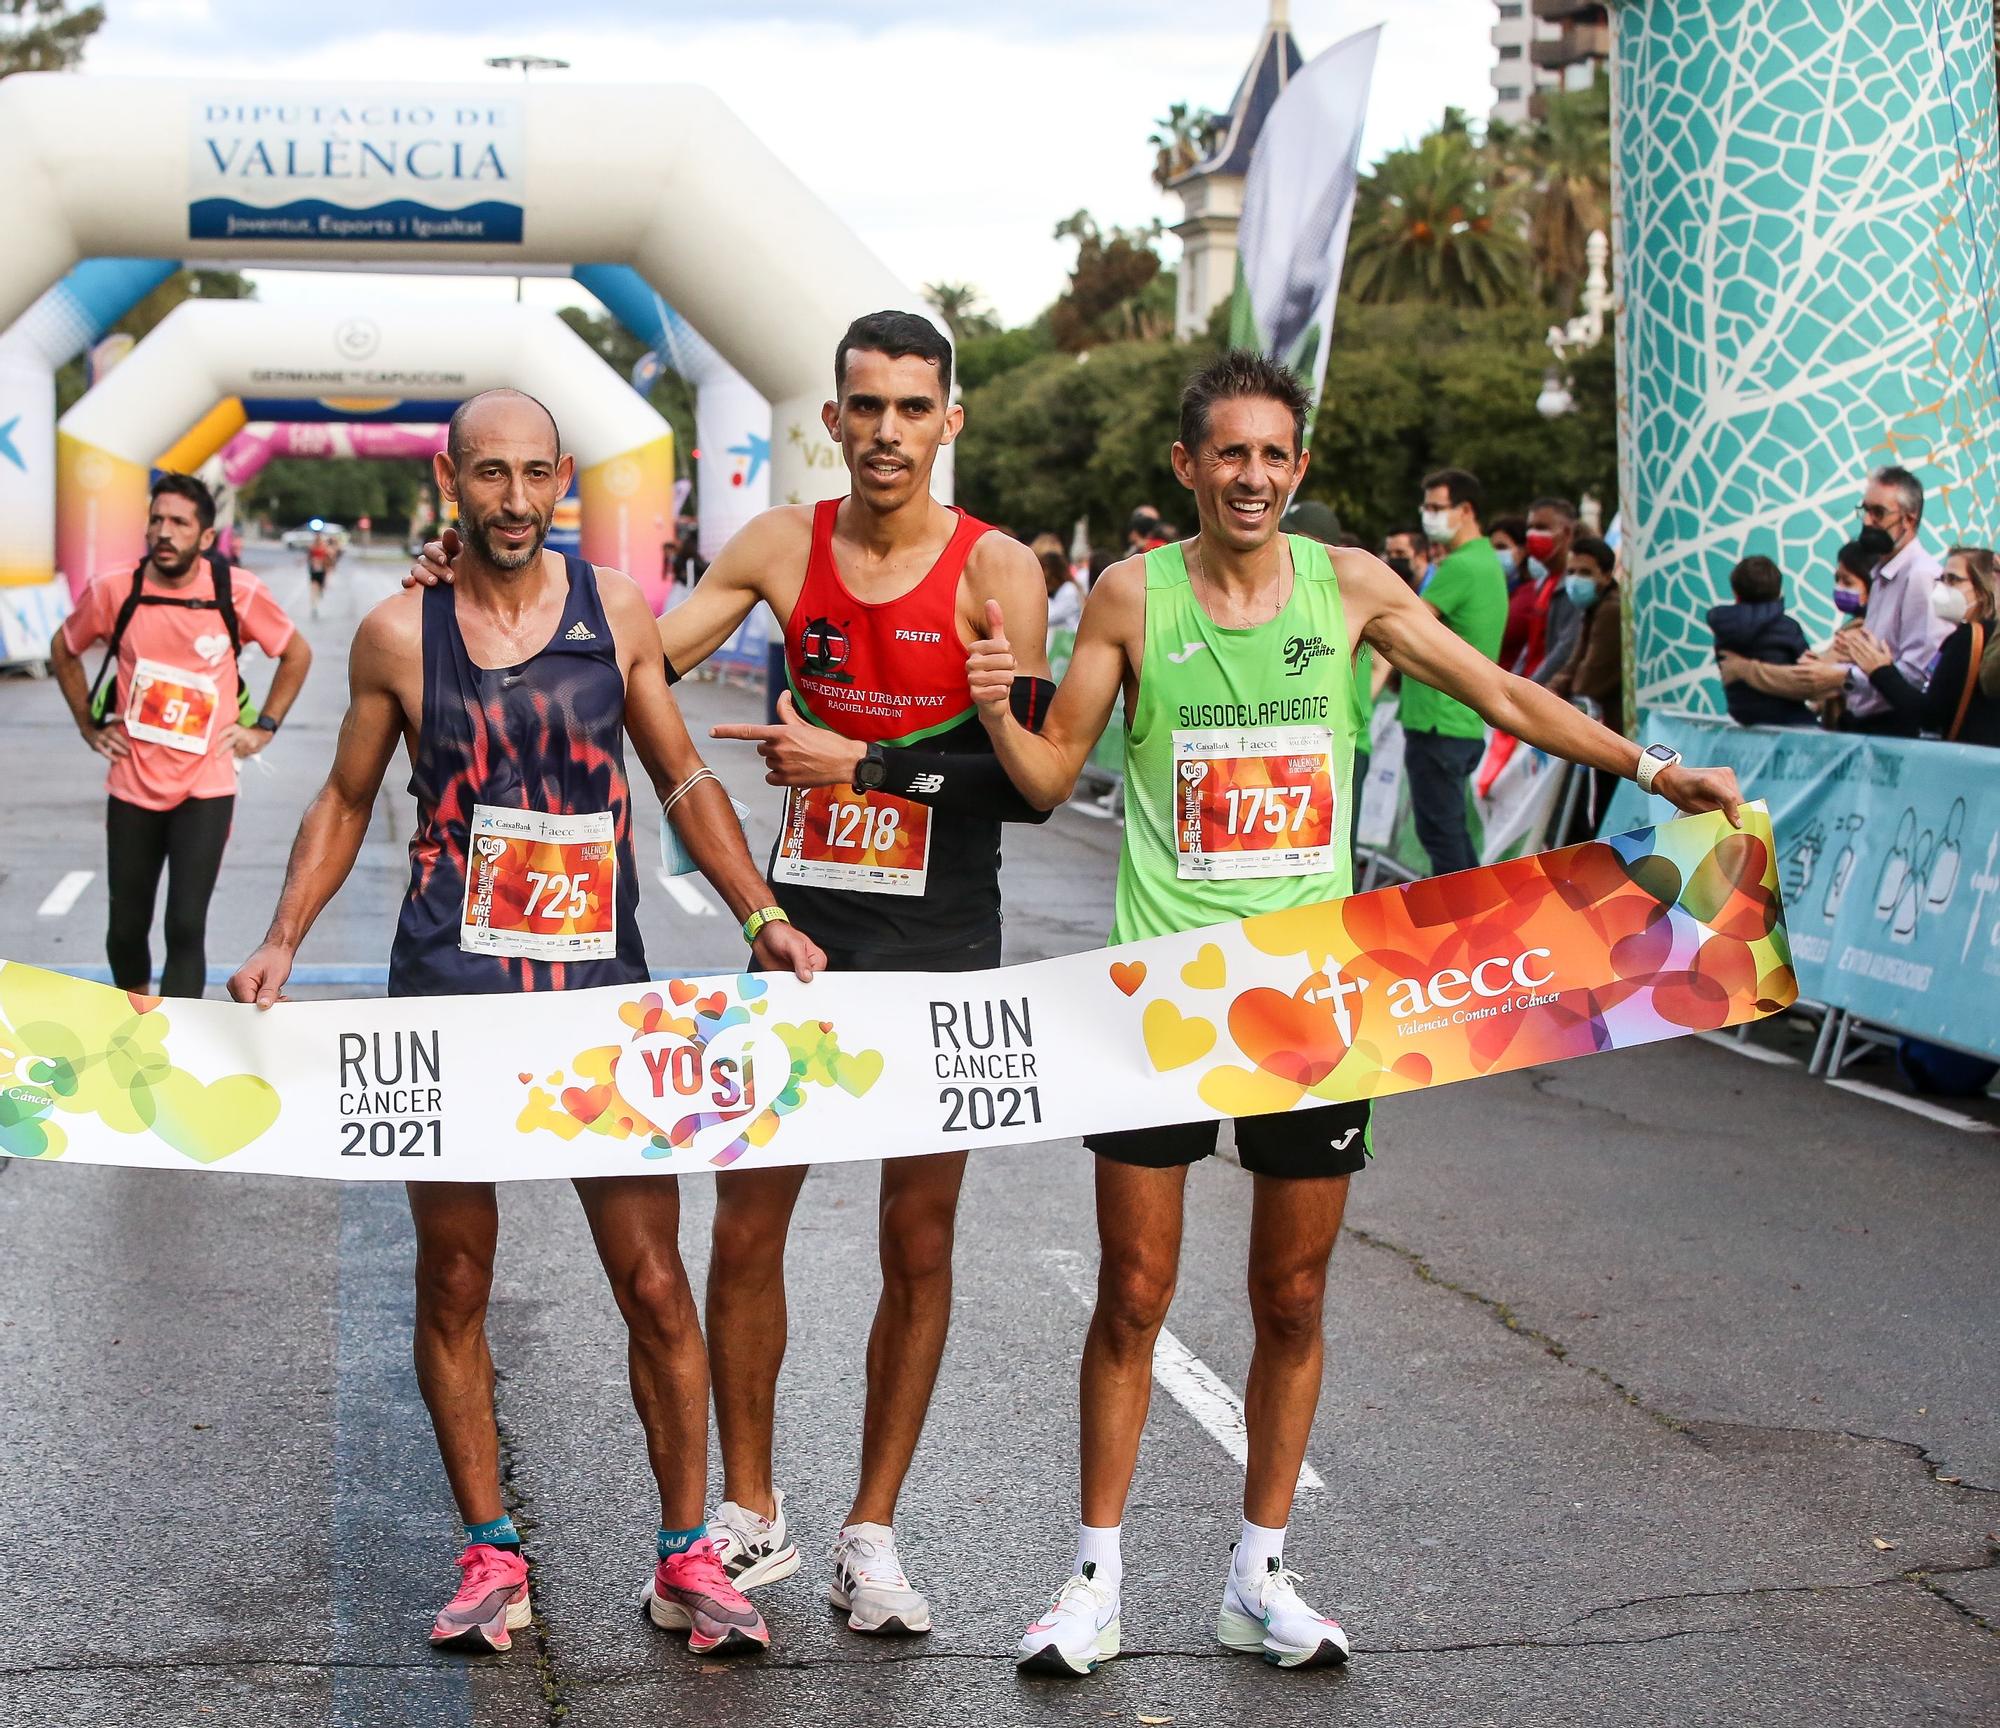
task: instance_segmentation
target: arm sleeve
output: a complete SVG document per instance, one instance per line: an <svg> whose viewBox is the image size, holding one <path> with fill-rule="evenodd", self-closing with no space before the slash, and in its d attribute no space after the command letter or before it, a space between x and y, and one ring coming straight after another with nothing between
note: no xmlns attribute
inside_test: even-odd
<svg viewBox="0 0 2000 1728"><path fill-rule="evenodd" d="M886 751L887 775L883 790L942 811L1018 823L1041 824L1052 814L1032 806L1017 789L999 759L989 751L953 752L899 747ZM1011 689L1014 716L1031 731L1040 732L1056 687L1050 680L1018 676Z"/></svg>
<svg viewBox="0 0 2000 1728"><path fill-rule="evenodd" d="M1892 663L1868 674L1868 682L1900 718L1912 724L1927 725L1927 704L1925 694L1913 686L1898 666ZM1951 716L1947 715L1944 723L1948 725Z"/></svg>
<svg viewBox="0 0 2000 1728"><path fill-rule="evenodd" d="M1949 731L1955 719L1968 678L1976 674L1970 663L1971 630L1962 626L1949 637L1940 651L1928 685L1916 708L1909 711L1920 716L1921 730L1941 737ZM1882 691L1882 679L1896 674L1893 666L1877 676L1877 688ZM1896 701L1884 690L1885 699Z"/></svg>

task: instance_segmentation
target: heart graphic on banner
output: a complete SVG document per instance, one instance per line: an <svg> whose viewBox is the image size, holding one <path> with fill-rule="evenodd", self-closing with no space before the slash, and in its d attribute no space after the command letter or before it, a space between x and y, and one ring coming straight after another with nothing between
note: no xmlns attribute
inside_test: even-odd
<svg viewBox="0 0 2000 1728"><path fill-rule="evenodd" d="M1127 997L1133 996L1144 983L1147 973L1146 963L1142 962L1113 962L1109 968L1109 975L1115 986Z"/></svg>
<svg viewBox="0 0 2000 1728"><path fill-rule="evenodd" d="M1306 987L1296 996L1266 986L1246 991L1231 1006L1228 1019L1231 1036L1245 1055L1268 1074L1303 1087L1315 1086L1329 1075L1348 1049L1327 1006L1304 999Z"/></svg>
<svg viewBox="0 0 2000 1728"><path fill-rule="evenodd" d="M1142 1019L1142 1030L1148 1054L1158 1071L1165 1072L1192 1063L1208 1053L1216 1043L1216 1028L1206 1019L1183 1016L1170 1001L1159 999L1147 1004Z"/></svg>
<svg viewBox="0 0 2000 1728"><path fill-rule="evenodd" d="M741 1137L746 1126L775 1100L791 1077L791 1056L784 1043L762 1022L746 1022L723 1029L703 1044L670 1032L641 1038L621 1052L613 1074L617 1092L637 1117L673 1142L675 1156L702 1160L727 1149Z"/></svg>
<svg viewBox="0 0 2000 1728"><path fill-rule="evenodd" d="M697 986L680 979L673 979L668 982L668 992L673 1003L677 1006L685 1006L693 1000L699 992Z"/></svg>
<svg viewBox="0 0 2000 1728"><path fill-rule="evenodd" d="M1221 988L1226 982L1227 974L1226 960L1220 947L1212 942L1203 944L1194 959L1185 964L1181 971L1182 980L1191 988L1208 990Z"/></svg>
<svg viewBox="0 0 2000 1728"><path fill-rule="evenodd" d="M1203 1076L1199 1088L1200 1096L1211 1108L1233 1117L1270 1113L1291 1108L1305 1094L1303 1087L1260 1070L1225 1066L1212 1070Z"/></svg>
<svg viewBox="0 0 2000 1728"><path fill-rule="evenodd" d="M204 1085L185 1070L173 1069L152 1086L153 1130L169 1147L203 1165L227 1158L264 1134L278 1120L280 1095L267 1081L252 1075L232 1075Z"/></svg>

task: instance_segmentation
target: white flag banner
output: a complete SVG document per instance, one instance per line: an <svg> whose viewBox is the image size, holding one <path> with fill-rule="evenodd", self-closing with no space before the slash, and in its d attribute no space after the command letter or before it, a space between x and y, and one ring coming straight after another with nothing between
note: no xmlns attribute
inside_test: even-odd
<svg viewBox="0 0 2000 1728"><path fill-rule="evenodd" d="M1321 392L1357 182L1362 132L1381 28L1378 24L1344 39L1301 68L1272 107L1256 145L1246 182L1238 238L1240 278L1232 323L1232 342L1257 348L1295 368L1309 383L1315 405Z"/></svg>

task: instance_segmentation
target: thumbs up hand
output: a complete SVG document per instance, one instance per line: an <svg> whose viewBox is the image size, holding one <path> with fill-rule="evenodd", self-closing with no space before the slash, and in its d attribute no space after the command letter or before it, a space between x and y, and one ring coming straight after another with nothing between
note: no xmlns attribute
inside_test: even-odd
<svg viewBox="0 0 2000 1728"><path fill-rule="evenodd" d="M970 692L983 720L990 726L1004 722L1011 712L1011 692L1016 673L1016 661L1007 636L1002 609L997 601L989 599L985 604L986 635L970 644L967 656L967 673Z"/></svg>

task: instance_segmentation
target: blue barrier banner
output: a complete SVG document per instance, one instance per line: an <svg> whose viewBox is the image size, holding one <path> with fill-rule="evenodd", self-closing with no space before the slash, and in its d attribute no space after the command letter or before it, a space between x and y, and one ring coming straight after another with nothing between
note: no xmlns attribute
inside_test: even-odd
<svg viewBox="0 0 2000 1728"><path fill-rule="evenodd" d="M2000 970L2000 753L1972 746L1822 732L1808 728L1745 728L1726 721L1674 712L1647 715L1640 737L1679 749L1691 764L1734 767L1746 797L1769 803L1800 995L1910 1035L2000 1056L2000 1016L1991 1011ZM1601 826L1608 835L1657 817L1661 806L1623 782Z"/></svg>

